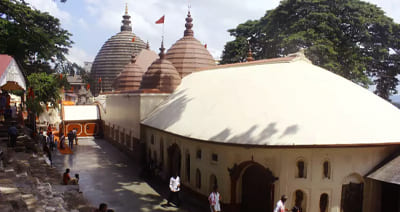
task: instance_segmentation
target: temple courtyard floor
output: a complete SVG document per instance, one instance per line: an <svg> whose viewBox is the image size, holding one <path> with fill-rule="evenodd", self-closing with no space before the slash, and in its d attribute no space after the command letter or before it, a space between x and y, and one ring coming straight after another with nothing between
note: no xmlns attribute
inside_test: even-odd
<svg viewBox="0 0 400 212"><path fill-rule="evenodd" d="M92 205L97 206L101 203L107 203L109 207L113 209L117 212L123 212L128 211L132 212L163 211L209 211L207 202L197 200L193 197L183 191L180 192L181 204L180 208L166 206L166 200L168 193L168 183L162 182L158 180L145 180L139 176L141 169L134 161L111 144L102 139L86 138L81 138L78 145L73 147L73 154L61 154L54 149L53 156L53 164L62 174L67 167L71 170L70 174L72 178L78 172L80 176L80 189L83 193L83 195Z"/></svg>

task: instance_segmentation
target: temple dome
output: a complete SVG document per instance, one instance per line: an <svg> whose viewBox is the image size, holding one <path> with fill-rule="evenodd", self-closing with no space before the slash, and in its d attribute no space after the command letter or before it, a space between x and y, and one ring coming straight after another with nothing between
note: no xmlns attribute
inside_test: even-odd
<svg viewBox="0 0 400 212"><path fill-rule="evenodd" d="M189 11L185 23L186 30L184 32L184 37L179 40L167 51L166 55L166 59L170 61L174 65L176 69L179 73L182 78L189 74L193 72L199 71L199 69L211 66L216 66L215 61L205 46L200 43L194 36L193 30L191 29L193 25L191 15Z"/></svg>
<svg viewBox="0 0 400 212"><path fill-rule="evenodd" d="M122 22L121 31L107 40L100 50L96 56L92 66L91 73L91 78L96 82L92 86L92 92L96 97L100 91L112 91L112 85L116 77L131 60L131 55L134 53L138 54L140 51L146 47L146 44L137 36L132 32L132 28L130 25L130 17L126 11ZM101 77L101 84L97 83Z"/></svg>
<svg viewBox="0 0 400 212"><path fill-rule="evenodd" d="M176 87L180 84L181 78L178 72L171 62L166 59L164 53L165 47L164 49L163 44L160 49L161 50L160 54L160 58L155 61L148 69L143 76L141 84L140 89L147 90L145 89L153 90L157 90L161 92L165 92L170 93L174 91Z"/></svg>
<svg viewBox="0 0 400 212"><path fill-rule="evenodd" d="M148 49L143 49L137 56L134 52L132 58L130 63L124 67L123 71L117 76L113 84L116 91L128 91L139 90L143 75L148 68L158 57L158 56L155 52Z"/></svg>

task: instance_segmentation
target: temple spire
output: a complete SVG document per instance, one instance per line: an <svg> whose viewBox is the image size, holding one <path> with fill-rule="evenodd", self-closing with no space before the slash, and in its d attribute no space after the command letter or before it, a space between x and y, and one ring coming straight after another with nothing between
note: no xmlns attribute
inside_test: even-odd
<svg viewBox="0 0 400 212"><path fill-rule="evenodd" d="M131 17L128 13L128 7L126 3L125 11L125 15L124 13L122 22L121 31L132 31L131 23L130 18Z"/></svg>
<svg viewBox="0 0 400 212"><path fill-rule="evenodd" d="M250 43L248 40L248 51L246 61L249 62L256 60L254 59L253 56L251 49Z"/></svg>
<svg viewBox="0 0 400 212"><path fill-rule="evenodd" d="M184 36L192 36L193 38L194 34L194 33L192 29L193 25L192 23L193 19L191 16L190 11L191 10L189 10L187 15L185 27L186 27L186 30L184 32Z"/></svg>
<svg viewBox="0 0 400 212"><path fill-rule="evenodd" d="M163 43L163 39L161 43L161 48L159 48L160 52L159 55L160 59L165 59L165 52L164 54L165 49Z"/></svg>

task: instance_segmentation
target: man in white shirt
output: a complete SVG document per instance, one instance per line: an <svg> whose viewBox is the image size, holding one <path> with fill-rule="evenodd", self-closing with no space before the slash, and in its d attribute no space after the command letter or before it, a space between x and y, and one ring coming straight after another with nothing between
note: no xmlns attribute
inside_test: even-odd
<svg viewBox="0 0 400 212"><path fill-rule="evenodd" d="M286 195L282 195L281 199L277 202L276 207L274 211L275 212L284 212L286 211L285 206L286 205L284 205L287 199L288 199Z"/></svg>
<svg viewBox="0 0 400 212"><path fill-rule="evenodd" d="M169 187L170 189L170 193L168 198L168 202L167 205L171 205L170 204L174 199L176 199L176 206L179 207L180 203L179 197L180 185L180 179L178 175L176 174L172 176L171 175Z"/></svg>

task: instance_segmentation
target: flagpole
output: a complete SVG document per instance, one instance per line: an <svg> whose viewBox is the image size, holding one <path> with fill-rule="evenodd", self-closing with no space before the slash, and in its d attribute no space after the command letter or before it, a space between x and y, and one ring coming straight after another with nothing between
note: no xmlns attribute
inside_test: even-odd
<svg viewBox="0 0 400 212"><path fill-rule="evenodd" d="M164 40L164 32L165 18L163 22L162 33L162 43ZM165 17L165 14L162 16Z"/></svg>

